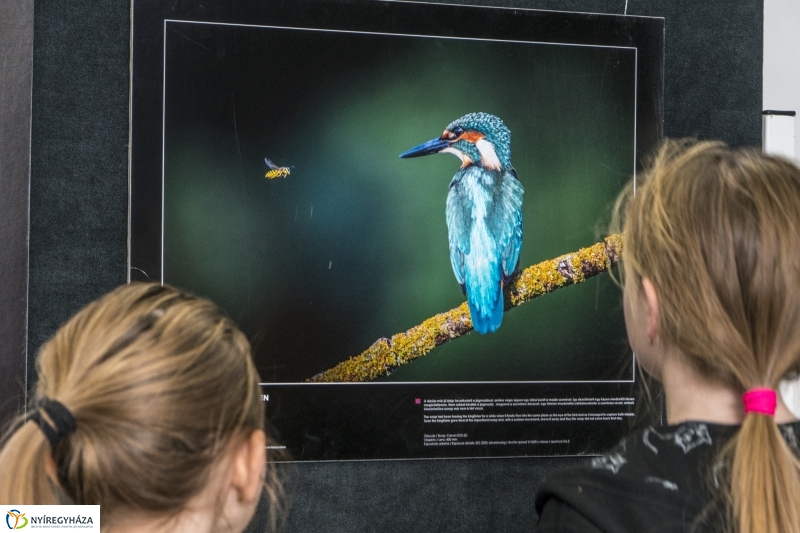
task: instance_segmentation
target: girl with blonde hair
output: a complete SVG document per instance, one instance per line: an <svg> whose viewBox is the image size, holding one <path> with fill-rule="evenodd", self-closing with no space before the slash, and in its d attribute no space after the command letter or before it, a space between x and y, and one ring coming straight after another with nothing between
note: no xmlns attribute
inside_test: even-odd
<svg viewBox="0 0 800 533"><path fill-rule="evenodd" d="M37 358L38 379L32 408L6 433L0 455L0 504L99 504L103 531L239 532L246 528L264 492L274 516L283 494L272 461L267 461L264 411L257 372L252 362L249 343L238 327L211 302L158 284L133 284L120 287L90 304L69 320L41 349Z"/></svg>
<svg viewBox="0 0 800 533"><path fill-rule="evenodd" d="M796 376L800 367L800 170L790 162L751 150L731 150L720 143L683 141L664 143L651 168L617 202L625 236L622 263L624 287L623 303L629 340L641 368L663 384L668 425L648 428L626 438L608 455L594 459L591 466L561 473L545 483L536 500L540 532L635 532L722 531L742 533L800 533L799 423L777 393L780 381Z"/></svg>

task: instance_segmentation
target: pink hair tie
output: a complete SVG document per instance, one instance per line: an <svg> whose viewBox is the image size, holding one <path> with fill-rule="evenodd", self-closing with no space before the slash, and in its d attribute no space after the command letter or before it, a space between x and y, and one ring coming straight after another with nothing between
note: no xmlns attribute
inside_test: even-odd
<svg viewBox="0 0 800 533"><path fill-rule="evenodd" d="M772 416L774 416L777 404L777 396L775 390L768 388L755 388L744 393L742 397L743 398L745 414L752 412Z"/></svg>

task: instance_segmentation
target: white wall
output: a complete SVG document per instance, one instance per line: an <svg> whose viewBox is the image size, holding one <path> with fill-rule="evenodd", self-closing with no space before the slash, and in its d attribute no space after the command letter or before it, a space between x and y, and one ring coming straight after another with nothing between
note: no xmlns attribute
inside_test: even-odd
<svg viewBox="0 0 800 533"><path fill-rule="evenodd" d="M764 0L764 51L763 74L763 109L793 111L800 115L800 0ZM795 144L796 158L800 159L800 135L796 135ZM794 128L800 132L797 121Z"/></svg>
<svg viewBox="0 0 800 533"><path fill-rule="evenodd" d="M763 109L793 111L800 115L800 0L764 0L764 52L763 75ZM780 388L787 406L800 417L800 381L785 384ZM800 162L800 135L795 135L795 158ZM795 127L796 132L800 132L797 121Z"/></svg>

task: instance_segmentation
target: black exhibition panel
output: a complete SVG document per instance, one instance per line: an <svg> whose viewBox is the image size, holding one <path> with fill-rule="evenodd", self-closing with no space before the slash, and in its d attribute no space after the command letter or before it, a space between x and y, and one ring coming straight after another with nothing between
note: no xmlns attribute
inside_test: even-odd
<svg viewBox="0 0 800 533"><path fill-rule="evenodd" d="M0 179L0 282L0 421L5 421L23 411L26 397L26 370L28 263L29 194L30 170L30 111L31 105L33 30L33 3L29 1L0 4L0 49L4 64L3 74L0 78Z"/></svg>
<svg viewBox="0 0 800 533"><path fill-rule="evenodd" d="M636 409L634 365L624 338L619 294L608 274L507 315L496 335L469 334L426 355L350 383L340 377L324 383L307 381L374 344L375 340L413 327L432 313L460 305L464 298L451 274L443 221L445 182L440 174L398 158L397 154L467 111L490 111L504 118L511 132L515 174L526 191L521 207L520 268L596 243L595 226L646 155L656 148L663 128L663 19L656 18L397 2L246 2L208 7L170 2L133 4L130 200L130 275L133 280L159 280L210 298L228 310L251 341L270 423L294 461L586 455L601 453L625 435ZM293 163L275 178L263 175L268 156ZM366 355L360 371L372 368Z"/></svg>
<svg viewBox="0 0 800 533"><path fill-rule="evenodd" d="M129 96L131 2L119 0L40 0L34 7L34 30L30 204L28 386L36 382L34 359L37 348L76 310L127 279ZM532 502L538 486L554 470L583 462L582 458L529 458L515 458L291 463L282 466L290 502L285 531L530 531L536 521ZM719 138L735 146L759 144L762 100L763 3L757 0L693 2L686 0L648 1L626 0L513 0L463 3L495 6L664 17L665 32L664 95L664 136ZM260 513L250 530L265 522Z"/></svg>

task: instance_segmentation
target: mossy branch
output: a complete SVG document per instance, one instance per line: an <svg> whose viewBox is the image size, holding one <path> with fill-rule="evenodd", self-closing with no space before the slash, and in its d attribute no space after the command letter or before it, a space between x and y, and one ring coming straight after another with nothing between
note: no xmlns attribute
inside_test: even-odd
<svg viewBox="0 0 800 533"><path fill-rule="evenodd" d="M463 302L459 307L432 317L404 332L396 334L390 338L380 338L362 353L312 377L310 382L360 382L371 381L388 374L394 369L428 353L436 347L470 332L473 327L467 303ZM616 264L622 250L622 235L615 234L592 246L528 267L512 280L505 289L505 311L514 308L529 300L566 286L582 282L586 279L609 269Z"/></svg>

